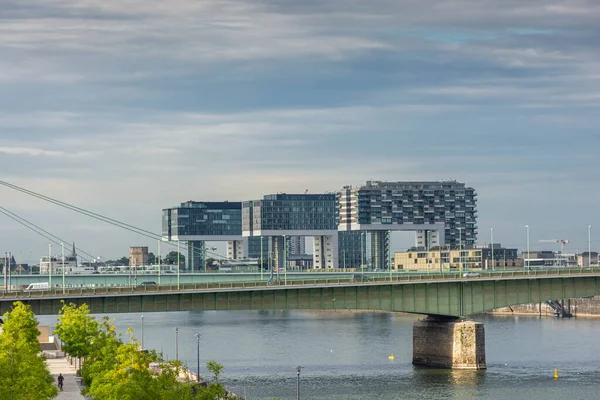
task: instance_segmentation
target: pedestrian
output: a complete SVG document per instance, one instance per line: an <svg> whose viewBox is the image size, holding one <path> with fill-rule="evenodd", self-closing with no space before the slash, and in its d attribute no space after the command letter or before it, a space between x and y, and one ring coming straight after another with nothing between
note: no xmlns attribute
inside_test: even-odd
<svg viewBox="0 0 600 400"><path fill-rule="evenodd" d="M60 391L63 391L63 387L64 377L63 378L62 373L59 373L59 375L57 379L58 381L58 386Z"/></svg>

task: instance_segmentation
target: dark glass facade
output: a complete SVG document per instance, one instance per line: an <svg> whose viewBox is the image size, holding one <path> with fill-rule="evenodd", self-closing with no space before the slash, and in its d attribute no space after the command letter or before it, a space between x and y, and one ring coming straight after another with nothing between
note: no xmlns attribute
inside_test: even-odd
<svg viewBox="0 0 600 400"><path fill-rule="evenodd" d="M338 211L336 194L274 194L264 196L263 200L249 201L243 203L243 230L251 232L258 230L268 231L279 230L337 230Z"/></svg>
<svg viewBox="0 0 600 400"><path fill-rule="evenodd" d="M241 236L242 224L242 207L241 202L200 202L188 201L177 207L163 210L162 228L164 237L179 236L214 236L216 235Z"/></svg>

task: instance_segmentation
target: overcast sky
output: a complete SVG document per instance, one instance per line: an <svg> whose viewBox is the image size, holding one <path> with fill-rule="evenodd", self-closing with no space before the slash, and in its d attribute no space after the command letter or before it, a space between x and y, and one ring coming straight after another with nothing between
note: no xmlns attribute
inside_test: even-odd
<svg viewBox="0 0 600 400"><path fill-rule="evenodd" d="M516 0L372 1L344 0L262 1L172 0L165 2L141 0L1 0L0 15L0 179L159 233L162 209L190 200L245 200L276 192L317 193L374 180L428 180L455 179L477 188L480 243L489 242L491 227L497 242L522 249L526 244L525 225L530 226L532 248L559 248L538 239L569 239L568 251L587 250L588 225L592 224L592 247L600 248L599 176L600 118L600 2L594 0L528 1ZM0 186L0 205L87 251L109 259L128 255L129 246L156 243ZM0 214L0 248L30 262L47 252L48 241ZM405 233L394 240L399 249L413 239Z"/></svg>

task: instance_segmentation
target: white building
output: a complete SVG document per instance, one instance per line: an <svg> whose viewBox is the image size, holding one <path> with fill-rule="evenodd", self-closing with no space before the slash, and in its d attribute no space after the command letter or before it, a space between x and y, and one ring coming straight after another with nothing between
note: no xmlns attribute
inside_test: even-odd
<svg viewBox="0 0 600 400"><path fill-rule="evenodd" d="M64 266L65 274L86 273L79 270L85 268L89 269L90 268L93 273L93 268L89 267L78 267L76 257L68 256L64 256L64 265L61 256L52 256L49 262L49 256L45 256L40 259L39 268L40 266L40 274L45 275L49 274L50 267L53 274L63 274L63 264Z"/></svg>

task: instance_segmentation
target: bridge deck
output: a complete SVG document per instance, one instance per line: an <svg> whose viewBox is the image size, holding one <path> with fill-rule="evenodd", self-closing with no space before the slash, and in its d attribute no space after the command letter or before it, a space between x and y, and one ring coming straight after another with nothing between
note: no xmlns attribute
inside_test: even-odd
<svg viewBox="0 0 600 400"><path fill-rule="evenodd" d="M217 283L184 283L177 285L98 287L61 288L43 291L23 291L0 294L0 306L2 312L7 311L14 300L21 300L30 304L36 314L55 314L62 306L61 300L71 301L77 304L88 303L93 313L101 313L206 310L314 309L327 310L381 310L436 315L465 316L511 305L574 297L585 297L599 294L600 271L585 269L550 271L497 272L485 274L480 277L464 278L456 274L394 275L390 277L373 278L367 282L352 282L349 277L318 280L290 280L271 286L265 281Z"/></svg>

